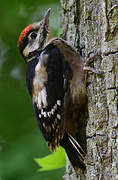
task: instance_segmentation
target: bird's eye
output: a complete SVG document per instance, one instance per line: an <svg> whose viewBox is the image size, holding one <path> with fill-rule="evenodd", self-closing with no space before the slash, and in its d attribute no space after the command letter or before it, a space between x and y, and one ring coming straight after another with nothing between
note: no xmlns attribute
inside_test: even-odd
<svg viewBox="0 0 118 180"><path fill-rule="evenodd" d="M38 35L34 32L32 32L30 37L32 38L30 39L35 39L37 36Z"/></svg>

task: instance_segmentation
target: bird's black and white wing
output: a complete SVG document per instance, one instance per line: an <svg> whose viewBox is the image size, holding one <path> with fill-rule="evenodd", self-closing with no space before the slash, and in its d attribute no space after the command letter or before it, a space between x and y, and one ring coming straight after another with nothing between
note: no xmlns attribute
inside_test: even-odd
<svg viewBox="0 0 118 180"><path fill-rule="evenodd" d="M68 65L67 61L65 60L64 55L60 52L58 48L52 44L49 44L42 52L39 57L39 60L35 68L35 73L33 81L33 100L35 115L37 119L40 128L46 140L51 151L54 151L56 148L60 143L60 139L64 138L63 137L64 129L63 108L63 103L65 91L65 80L66 82L64 72L66 72Z"/></svg>

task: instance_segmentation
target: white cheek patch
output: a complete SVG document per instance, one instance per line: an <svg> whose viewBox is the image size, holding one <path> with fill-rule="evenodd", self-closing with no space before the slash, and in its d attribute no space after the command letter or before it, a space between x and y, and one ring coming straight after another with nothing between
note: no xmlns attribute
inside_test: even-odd
<svg viewBox="0 0 118 180"><path fill-rule="evenodd" d="M37 37L32 43L32 39L29 38L29 42L25 48L23 52L23 54L26 56L24 57L28 57L29 53L34 51L38 49L39 47L39 37Z"/></svg>

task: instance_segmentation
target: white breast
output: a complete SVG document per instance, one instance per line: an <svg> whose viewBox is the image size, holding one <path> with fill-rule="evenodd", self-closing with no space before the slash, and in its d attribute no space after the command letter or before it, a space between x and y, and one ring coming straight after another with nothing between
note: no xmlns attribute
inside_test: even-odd
<svg viewBox="0 0 118 180"><path fill-rule="evenodd" d="M38 109L41 109L43 104L44 109L45 108L47 107L47 94L46 90L45 85L47 81L47 77L48 79L46 69L45 62L44 62L47 57L47 54L43 55L45 54L42 53L39 59L39 61L37 65L36 66L35 71L35 75L33 81L33 102L36 102Z"/></svg>

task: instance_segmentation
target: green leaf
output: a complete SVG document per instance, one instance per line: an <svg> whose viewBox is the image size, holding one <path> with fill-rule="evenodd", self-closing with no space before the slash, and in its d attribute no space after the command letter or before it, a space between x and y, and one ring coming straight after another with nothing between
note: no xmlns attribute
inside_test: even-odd
<svg viewBox="0 0 118 180"><path fill-rule="evenodd" d="M59 147L60 148L57 148L56 152L53 153L43 158L36 158L35 160L37 164L41 167L39 170L40 171L47 171L56 169L64 167L66 164L65 150L63 148Z"/></svg>

